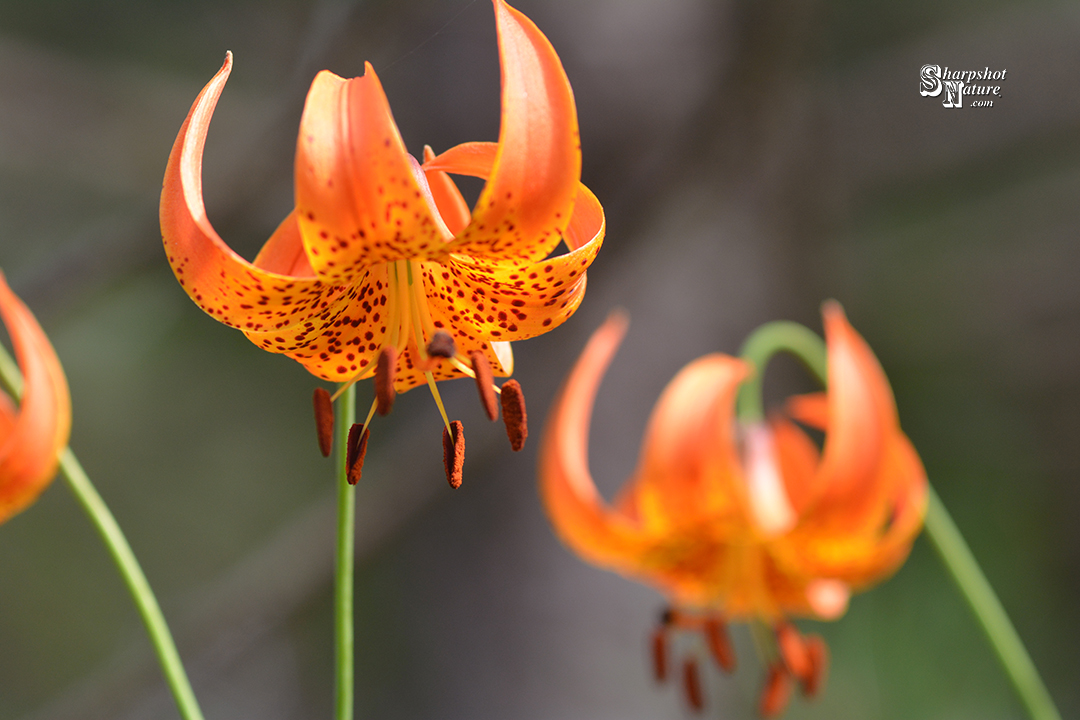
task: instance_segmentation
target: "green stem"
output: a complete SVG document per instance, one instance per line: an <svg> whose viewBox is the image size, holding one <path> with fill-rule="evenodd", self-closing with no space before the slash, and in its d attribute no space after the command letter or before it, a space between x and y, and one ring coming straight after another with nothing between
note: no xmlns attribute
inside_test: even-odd
<svg viewBox="0 0 1080 720"><path fill-rule="evenodd" d="M983 630L1020 698L1033 720L1060 720L1060 716L1030 657L1000 602L948 512L932 487L928 486L929 498L924 527L929 538ZM756 368L756 374L742 385L737 401L737 416L741 423L761 422L764 418L762 387L765 367L772 356L779 352L787 352L799 359L823 386L827 385L827 356L825 344L820 337L803 326L791 322L779 321L763 325L746 340L740 354Z"/></svg>
<svg viewBox="0 0 1080 720"><path fill-rule="evenodd" d="M765 324L754 331L744 343L740 351L740 356L752 364L756 372L741 385L737 401L737 417L745 424L763 421L765 416L762 395L763 384L766 366L771 357L779 352L788 352L802 362L808 370L823 386L827 384L827 364L824 344L820 337L804 326L790 321L776 321Z"/></svg>
<svg viewBox="0 0 1080 720"><path fill-rule="evenodd" d="M98 531L116 564L142 618L180 713L184 720L204 720L172 637L155 596L128 542L112 514L69 447L59 455L60 470L68 485ZM0 345L0 375L15 397L21 396L22 378L15 363L4 348Z"/></svg>
<svg viewBox="0 0 1080 720"><path fill-rule="evenodd" d="M956 525L937 494L931 486L925 521L925 528L928 536L981 626L1025 707L1033 720L1060 720L1061 717L1038 672L1004 609Z"/></svg>
<svg viewBox="0 0 1080 720"><path fill-rule="evenodd" d="M337 720L352 720L354 700L354 617L355 513L355 498L354 487L348 483L347 451L349 430L355 421L355 386L349 386L339 399L336 416L335 443L338 450L337 480L338 488L337 543L335 586L335 716Z"/></svg>

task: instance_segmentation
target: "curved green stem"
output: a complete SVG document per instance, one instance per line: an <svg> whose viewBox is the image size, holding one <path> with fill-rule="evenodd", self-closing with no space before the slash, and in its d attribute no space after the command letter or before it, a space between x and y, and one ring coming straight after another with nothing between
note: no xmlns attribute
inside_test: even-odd
<svg viewBox="0 0 1080 720"><path fill-rule="evenodd" d="M185 720L202 720L203 716L187 676L170 632L155 596L134 554L114 517L94 487L70 448L65 448L60 457L60 468L69 486L99 532L115 562L139 610L180 713Z"/></svg>
<svg viewBox="0 0 1080 720"><path fill-rule="evenodd" d="M114 561L140 613L180 713L184 720L204 720L172 637L155 596L131 548L117 522L69 447L62 451L59 458L61 474L99 533ZM0 375L15 397L21 396L22 378L16 365L4 348L0 345Z"/></svg>
<svg viewBox="0 0 1080 720"><path fill-rule="evenodd" d="M925 522L927 535L980 624L1021 700L1033 720L1060 720L1060 715L1028 653L999 600L959 530L937 494L931 486Z"/></svg>
<svg viewBox="0 0 1080 720"><path fill-rule="evenodd" d="M753 364L755 373L742 384L737 399L737 417L744 423L762 422L765 416L762 397L763 384L766 366L771 357L779 352L788 352L802 362L808 370L823 386L827 384L827 367L825 347L820 337L804 326L790 321L774 321L761 326L750 335L740 350L739 356Z"/></svg>
<svg viewBox="0 0 1080 720"><path fill-rule="evenodd" d="M355 515L355 498L354 487L349 484L347 461L349 429L355 421L355 386L349 386L337 401L335 444L338 450L337 479L338 489L337 544L335 582L335 719L340 720L352 720L354 700L354 617Z"/></svg>
<svg viewBox="0 0 1080 720"><path fill-rule="evenodd" d="M932 487L928 486L929 498L924 525L925 531L983 630L1032 720L1060 720L1060 716L1038 672L1000 602L948 512ZM823 386L827 385L827 356L825 343L819 336L803 326L793 322L779 321L766 324L751 334L741 349L742 358L752 363L757 373L742 385L737 401L737 415L741 423L761 422L764 418L762 387L765 367L772 356L779 352L787 352L799 359Z"/></svg>

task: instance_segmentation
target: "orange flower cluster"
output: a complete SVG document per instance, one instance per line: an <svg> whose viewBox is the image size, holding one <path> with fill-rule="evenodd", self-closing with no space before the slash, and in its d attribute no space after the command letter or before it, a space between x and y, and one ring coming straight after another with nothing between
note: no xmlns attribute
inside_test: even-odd
<svg viewBox="0 0 1080 720"><path fill-rule="evenodd" d="M920 460L900 428L891 389L877 359L834 302L824 308L828 371L828 392L791 398L784 412L760 423L740 424L735 417L735 399L741 383L754 371L744 360L716 353L691 362L668 384L650 419L637 472L611 505L595 489L587 463L588 428L595 392L625 332L626 319L615 315L592 338L563 387L547 422L540 458L541 493L553 525L564 542L588 561L654 585L668 597L675 610L666 614L653 640L656 657L663 655L666 635L675 630L703 631L720 667L733 667L716 628L728 620L757 621L773 628L776 642L761 710L767 717L783 710L793 678L811 695L821 686L827 654L820 637L803 638L786 619L794 615L829 621L844 614L850 594L888 577L902 564L921 525L927 499L927 481ZM797 422L826 433L822 451ZM686 680L689 702L694 706L701 693L696 680Z"/></svg>
<svg viewBox="0 0 1080 720"><path fill-rule="evenodd" d="M451 428L434 383L456 377L477 377L489 416L497 417L491 378L513 373L511 341L533 337L555 328L576 311L586 288L586 271L603 244L605 217L597 198L580 182L581 159L575 101L561 62L545 36L529 19L500 0L494 0L502 75L502 111L499 143L465 143L438 155L425 146L422 165L406 151L379 80L369 64L364 76L347 80L323 70L309 90L300 126L295 163L295 207L251 263L239 257L221 240L206 217L201 188L202 154L211 116L232 67L232 54L196 100L176 139L165 176L160 212L164 246L175 275L190 297L213 318L240 330L260 348L294 358L320 379L344 383L375 377L381 413L388 412L394 394L427 383L437 399L448 433ZM480 177L488 181L471 213L450 174ZM525 430L507 426L512 441ZM569 251L549 258L562 241Z"/></svg>

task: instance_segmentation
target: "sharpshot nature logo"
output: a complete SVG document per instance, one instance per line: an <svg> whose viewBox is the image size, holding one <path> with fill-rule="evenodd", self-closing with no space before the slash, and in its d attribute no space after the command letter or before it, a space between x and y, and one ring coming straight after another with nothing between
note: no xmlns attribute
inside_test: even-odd
<svg viewBox="0 0 1080 720"><path fill-rule="evenodd" d="M969 107L994 107L994 97L1001 98L1001 83L1006 79L1007 69L991 71L988 66L981 70L952 70L947 66L942 70L941 66L928 64L923 66L920 71L920 95L924 97L939 97L944 91L943 106L947 108L962 108L965 95L969 98Z"/></svg>

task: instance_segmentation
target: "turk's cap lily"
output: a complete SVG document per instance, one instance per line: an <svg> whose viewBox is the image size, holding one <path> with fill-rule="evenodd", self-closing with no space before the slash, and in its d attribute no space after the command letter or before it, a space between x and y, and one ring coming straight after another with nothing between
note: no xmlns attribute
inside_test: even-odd
<svg viewBox="0 0 1080 720"><path fill-rule="evenodd" d="M20 401L16 401L0 391L0 523L31 504L55 476L59 454L68 442L71 418L70 398L65 377L58 359L48 339L30 311L12 291L0 272L0 315L11 339L16 360L23 378Z"/></svg>
<svg viewBox="0 0 1080 720"><path fill-rule="evenodd" d="M556 327L575 311L585 291L585 273L604 240L604 214L594 195L580 181L581 161L576 110L569 82L551 44L528 18L499 0L494 0L502 78L501 128L498 143L465 143L438 155L425 147L422 166L407 153L379 79L369 64L360 78L344 79L324 70L315 78L307 97L298 138L295 168L295 207L251 263L226 246L206 217L201 188L202 155L210 119L232 66L231 54L195 102L177 137L165 176L161 206L161 225L168 259L180 283L196 303L217 320L243 331L259 347L294 358L321 379L344 383L373 376L381 353L394 349L393 387L399 393L426 382L473 375L466 358L479 351L499 377L513 373L510 341L536 336ZM487 181L471 213L450 174L477 176ZM434 354L427 349L441 332L453 340L452 355ZM562 240L569 252L547 258Z"/></svg>
<svg viewBox="0 0 1080 720"><path fill-rule="evenodd" d="M784 412L763 423L744 426L735 419L735 400L740 384L754 371L744 360L720 354L707 355L687 365L666 387L649 421L637 470L612 504L602 498L593 483L587 461L588 426L595 393L626 329L625 317L614 316L594 334L557 398L546 425L540 456L540 490L547 512L560 538L585 559L659 587L675 606L716 610L728 619L757 619L774 623L792 614L833 620L845 611L849 594L886 578L903 563L920 528L926 504L927 482L920 460L899 426L893 395L881 367L867 344L852 328L837 303L824 306L828 372L828 392L793 398ZM795 421L825 432L822 450Z"/></svg>

